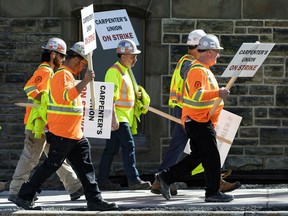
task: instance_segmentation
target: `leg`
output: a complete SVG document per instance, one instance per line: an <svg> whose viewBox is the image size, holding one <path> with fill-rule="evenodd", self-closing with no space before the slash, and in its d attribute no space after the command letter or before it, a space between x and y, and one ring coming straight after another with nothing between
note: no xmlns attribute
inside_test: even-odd
<svg viewBox="0 0 288 216"><path fill-rule="evenodd" d="M99 184L104 184L104 183L109 181L109 178L111 166L115 155L118 153L119 149L119 140L117 136L118 130L116 131L112 131L111 134L111 138L108 140L106 140L106 145L102 154L98 170L99 170L98 175L97 174Z"/></svg>
<svg viewBox="0 0 288 216"><path fill-rule="evenodd" d="M121 122L120 125L119 129L117 131L117 135L119 138L121 148L122 152L122 156L124 167L124 169L128 179L128 184L134 182L140 181L138 170L137 171L136 165L135 146L133 137L128 123Z"/></svg>
<svg viewBox="0 0 288 216"><path fill-rule="evenodd" d="M10 185L9 192L10 195L17 195L21 187L21 185L29 179L30 173L36 166L39 162L39 160L42 154L45 143L45 136L44 136L40 139L38 139L34 138L34 134L29 130L25 130L26 138L25 136L24 147L22 153L18 162Z"/></svg>
<svg viewBox="0 0 288 216"><path fill-rule="evenodd" d="M54 135L54 134L47 132L49 133L46 133L47 140L50 144L51 143L49 152L48 157L36 170L35 172L29 181L29 182L23 184L18 194L18 197L24 200L32 201L33 198L36 192L47 178L51 176L61 165L65 159L67 154L70 152L73 147L73 143L69 142L69 139L62 138Z"/></svg>
<svg viewBox="0 0 288 216"><path fill-rule="evenodd" d="M119 207L114 203L109 203L102 199L101 193L98 187L98 183L96 181L95 173L93 164L91 160L91 149L90 144L87 138L83 137L80 141L72 141L76 143L75 148L69 153L68 158L78 174L84 189L87 202L88 210L115 210Z"/></svg>
<svg viewBox="0 0 288 216"><path fill-rule="evenodd" d="M78 179L76 174L72 168L68 163L67 160L64 160L63 164L61 166L56 172L63 184L66 190L69 194L72 194L79 190L82 186L80 181ZM47 143L44 149L44 152L46 156L47 156L49 152L50 144Z"/></svg>

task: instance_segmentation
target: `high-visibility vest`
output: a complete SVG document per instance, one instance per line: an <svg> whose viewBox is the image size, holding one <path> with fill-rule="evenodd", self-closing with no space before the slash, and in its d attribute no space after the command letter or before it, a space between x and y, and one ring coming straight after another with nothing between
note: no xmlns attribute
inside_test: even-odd
<svg viewBox="0 0 288 216"><path fill-rule="evenodd" d="M183 98L183 88L184 80L186 77L190 66L195 59L195 57L193 55L187 54L183 56L182 57L178 62L172 76L171 80L170 89L169 102L169 106L173 108L178 105L181 109L182 108ZM184 63L185 61L185 65Z"/></svg>
<svg viewBox="0 0 288 216"><path fill-rule="evenodd" d="M128 68L125 67L118 62L117 62L112 66L110 67L105 76L105 82L110 82L114 83L114 95L115 107L117 118L119 122L128 122L130 126L130 128L133 124L134 111L135 99L135 93L133 88L133 84L128 72Z"/></svg>
<svg viewBox="0 0 288 216"><path fill-rule="evenodd" d="M28 97L28 103L39 104L41 107L41 102L37 100L33 99L40 93L42 93L47 91L49 84L49 82L54 73L52 69L48 63L47 62L43 62L43 63L39 65L37 70L35 71L33 75L26 84L24 88L24 90ZM39 112L39 110L42 108L38 107L26 107L26 111L24 120L25 128L25 129L30 130L34 133L34 137L40 139L44 133L45 122Z"/></svg>
<svg viewBox="0 0 288 216"><path fill-rule="evenodd" d="M83 114L83 110L82 101L80 95L77 90L75 86L75 80L73 76L73 71L69 68L65 66L61 66L55 73L52 79L51 78L50 89L48 94L47 113L47 124L49 132L61 137L72 139L79 140L83 137L83 133L81 129L81 126Z"/></svg>
<svg viewBox="0 0 288 216"><path fill-rule="evenodd" d="M219 106L211 117L209 116L209 112L213 106L215 102L219 97L219 87L214 75L211 71L208 66L196 60L191 67L189 71L186 79L184 84L183 103L182 116L182 120L183 124L187 120L187 116L195 121L200 122L208 122L210 119L215 127L221 111L224 105L223 100Z"/></svg>

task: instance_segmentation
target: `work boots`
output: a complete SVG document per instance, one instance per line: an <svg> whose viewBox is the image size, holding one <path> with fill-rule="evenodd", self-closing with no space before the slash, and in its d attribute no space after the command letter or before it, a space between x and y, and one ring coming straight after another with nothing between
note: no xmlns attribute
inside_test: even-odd
<svg viewBox="0 0 288 216"><path fill-rule="evenodd" d="M220 181L220 192L224 193L226 192L230 192L241 187L241 183L239 181L233 182L235 183L230 183L225 181L224 178L225 178L232 174L231 173L232 171L230 170L225 173L221 174Z"/></svg>
<svg viewBox="0 0 288 216"><path fill-rule="evenodd" d="M160 185L159 181L156 180L158 179L155 179L152 185L151 192L152 193L157 194L161 194L160 189ZM177 186L176 184L172 184L168 187L170 187L170 191L171 195L175 196L176 194L177 196Z"/></svg>

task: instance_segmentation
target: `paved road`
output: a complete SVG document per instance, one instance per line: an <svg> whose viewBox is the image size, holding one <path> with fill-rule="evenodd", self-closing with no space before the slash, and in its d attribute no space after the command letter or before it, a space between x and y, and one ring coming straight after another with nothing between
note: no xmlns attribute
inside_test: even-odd
<svg viewBox="0 0 288 216"><path fill-rule="evenodd" d="M113 215L163 215L167 216L174 215L195 215L199 216L212 215L231 215L236 216L261 215L276 215L280 216L288 215L288 188L282 188L274 189L266 188L259 189L239 189L231 193L235 196L234 201L227 203L204 203L204 190L200 189L191 189L179 190L177 196L173 196L170 201L166 201L162 196L153 194L148 190L139 190L133 191L129 190L111 191L103 191L102 195L104 199L111 202L115 202L120 206L120 210L116 212L97 212L87 211L85 198L81 196L80 200L72 202L69 195L64 191L43 191L38 195L39 199L36 203L37 206L41 206L44 210L40 211L26 211L19 208L7 200L8 195L8 191L0 193L0 215L50 215Z"/></svg>

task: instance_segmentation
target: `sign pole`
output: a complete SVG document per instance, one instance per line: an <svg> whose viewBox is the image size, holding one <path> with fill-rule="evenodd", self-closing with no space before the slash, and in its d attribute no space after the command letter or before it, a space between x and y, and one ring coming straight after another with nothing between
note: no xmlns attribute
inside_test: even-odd
<svg viewBox="0 0 288 216"><path fill-rule="evenodd" d="M94 80L92 80L90 81L90 85L91 101L92 109L95 110L95 95L94 84ZM92 57L92 53L91 51L88 55L88 70L93 70L93 62Z"/></svg>
<svg viewBox="0 0 288 216"><path fill-rule="evenodd" d="M220 97L214 104L211 110L210 109L209 115L212 116L219 105L221 103L222 99ZM229 91L232 86L236 80L238 78L236 77L231 77L231 78L227 84L225 88L225 89Z"/></svg>

